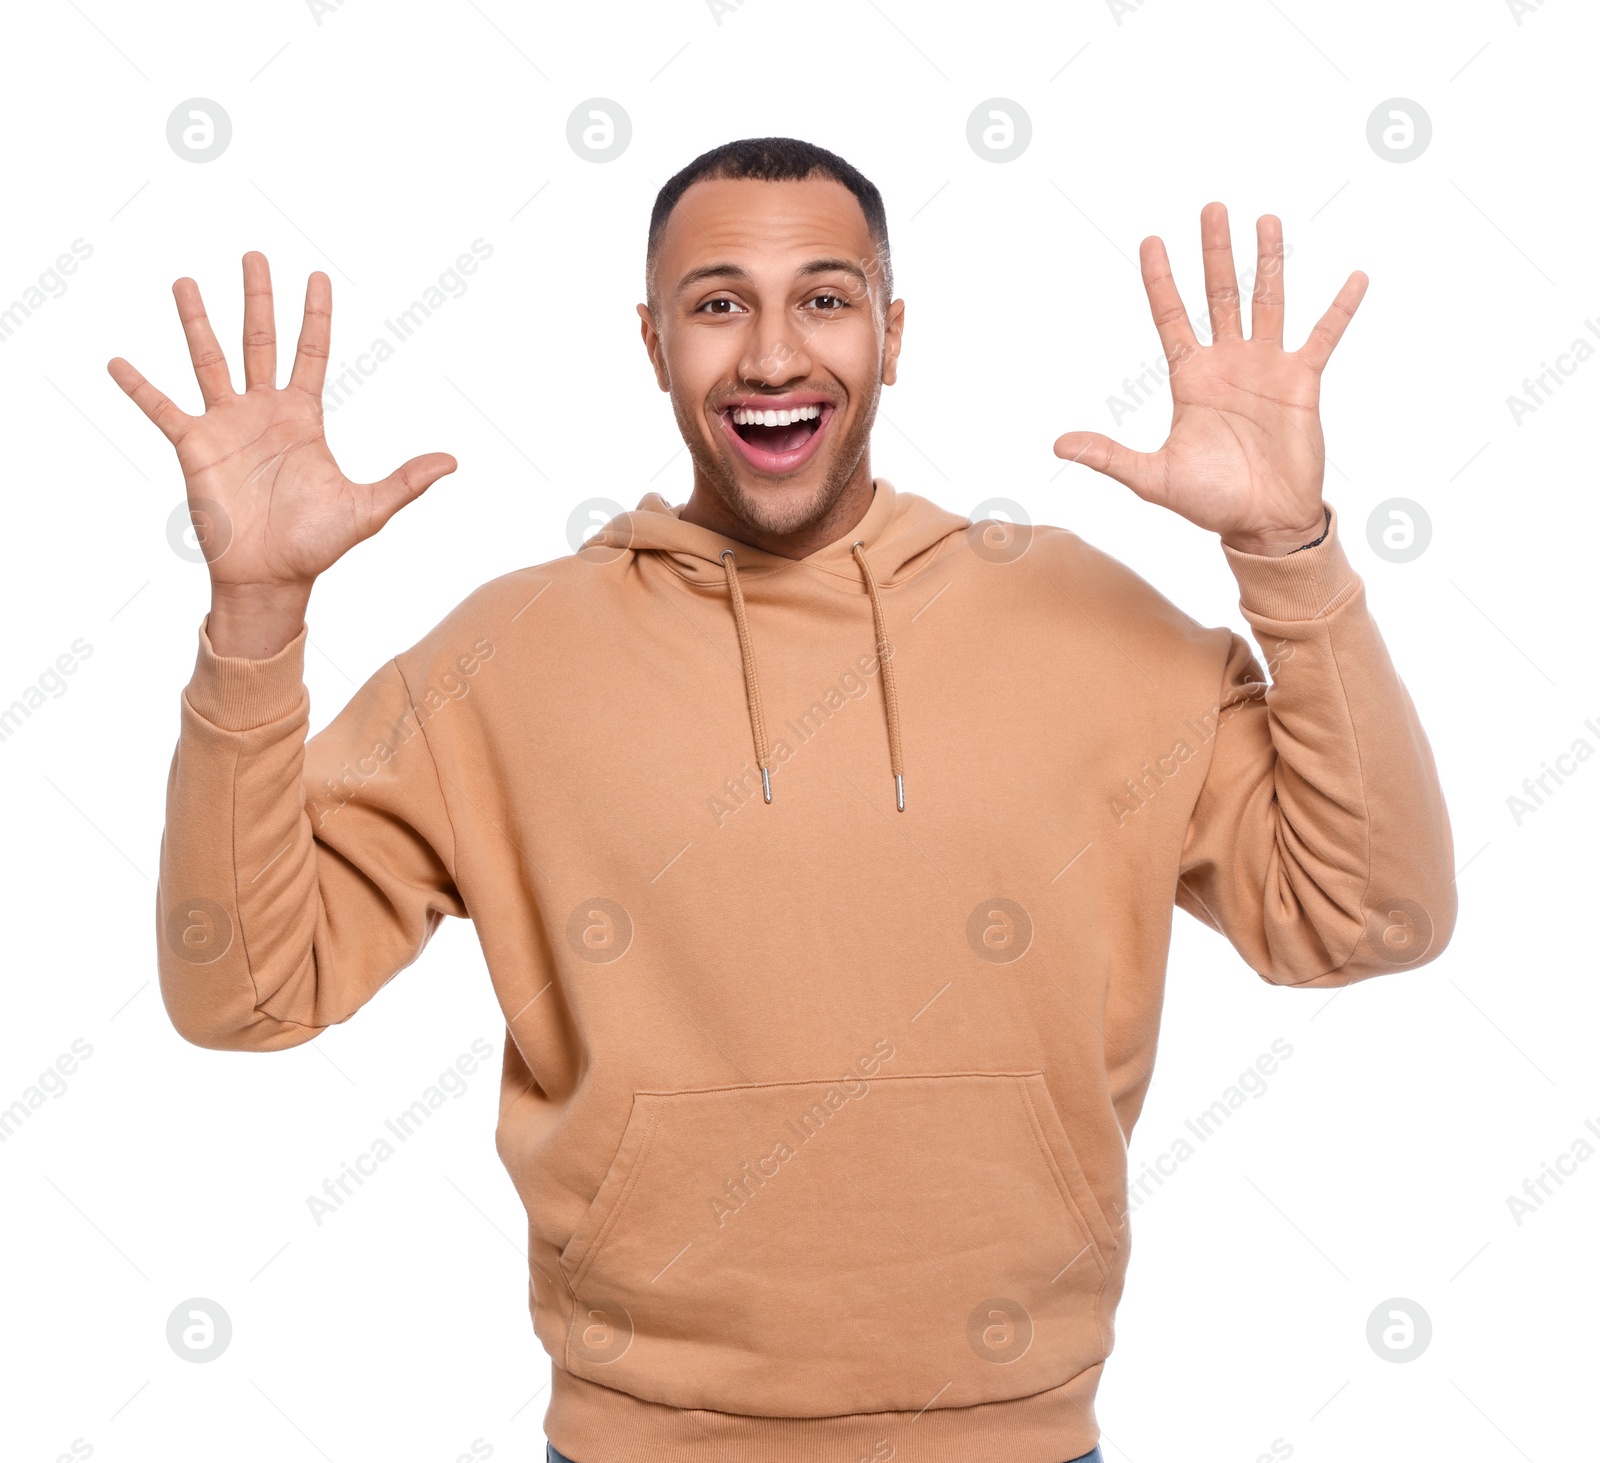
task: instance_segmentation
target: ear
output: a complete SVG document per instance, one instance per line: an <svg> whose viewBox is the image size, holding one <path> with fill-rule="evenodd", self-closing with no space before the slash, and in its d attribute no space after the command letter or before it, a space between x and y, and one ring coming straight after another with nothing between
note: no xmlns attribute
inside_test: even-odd
<svg viewBox="0 0 1600 1463"><path fill-rule="evenodd" d="M647 304L640 303L637 308L641 323L641 335L660 388L664 392L671 390L666 364L664 349L651 312Z"/></svg>
<svg viewBox="0 0 1600 1463"><path fill-rule="evenodd" d="M882 372L881 377L884 385L893 385L896 379L897 365L903 337L905 302L901 299L895 299L888 307L886 314Z"/></svg>

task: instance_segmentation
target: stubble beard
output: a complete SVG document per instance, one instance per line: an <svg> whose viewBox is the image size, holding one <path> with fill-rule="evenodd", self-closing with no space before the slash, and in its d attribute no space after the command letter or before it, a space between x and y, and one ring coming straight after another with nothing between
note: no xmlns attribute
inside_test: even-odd
<svg viewBox="0 0 1600 1463"><path fill-rule="evenodd" d="M796 498L793 488L781 488L769 495L752 494L743 486L730 462L704 441L703 403L698 404L696 415L691 418L674 395L672 403L682 437L689 447L697 482L707 483L735 519L765 535L784 536L802 533L823 522L842 498L865 455L882 383L876 383L871 399L855 420L846 435L827 447L821 483L803 498Z"/></svg>

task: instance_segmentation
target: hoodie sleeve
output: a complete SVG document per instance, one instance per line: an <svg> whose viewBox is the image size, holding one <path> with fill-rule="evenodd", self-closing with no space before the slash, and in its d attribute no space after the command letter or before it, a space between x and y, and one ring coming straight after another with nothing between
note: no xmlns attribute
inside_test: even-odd
<svg viewBox="0 0 1600 1463"><path fill-rule="evenodd" d="M215 655L202 620L195 670L182 698L180 736L169 774L157 898L159 983L169 1017L182 1037L205 1048L265 1051L299 1045L351 1015L419 954L444 915L467 913L453 880L454 841L440 783L399 662L392 660L370 678L331 723L307 743L309 696L302 680L306 630L274 657L259 660Z"/></svg>
<svg viewBox="0 0 1600 1463"><path fill-rule="evenodd" d="M1233 633L1216 704L1209 713L1217 725L1210 764L1186 833L1176 898L1179 905L1225 936L1268 983L1326 988L1425 963L1441 953L1453 930L1457 909L1451 830L1434 760L1420 722L1367 606L1364 587L1342 552L1335 512L1322 544L1281 557L1250 555L1222 547L1241 589L1240 607L1269 661L1270 689L1244 638Z"/></svg>

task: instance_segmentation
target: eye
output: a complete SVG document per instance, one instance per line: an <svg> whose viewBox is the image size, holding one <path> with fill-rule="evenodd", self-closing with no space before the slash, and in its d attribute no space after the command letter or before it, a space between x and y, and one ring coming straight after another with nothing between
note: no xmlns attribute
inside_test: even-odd
<svg viewBox="0 0 1600 1463"><path fill-rule="evenodd" d="M695 313L706 313L714 315L728 315L734 313L739 307L737 302L727 297L718 297L702 303L697 309Z"/></svg>
<svg viewBox="0 0 1600 1463"><path fill-rule="evenodd" d="M832 312L839 309L848 308L848 301L841 296L832 292L823 292L811 298L810 303L815 304L819 302L831 302L823 306L825 312Z"/></svg>

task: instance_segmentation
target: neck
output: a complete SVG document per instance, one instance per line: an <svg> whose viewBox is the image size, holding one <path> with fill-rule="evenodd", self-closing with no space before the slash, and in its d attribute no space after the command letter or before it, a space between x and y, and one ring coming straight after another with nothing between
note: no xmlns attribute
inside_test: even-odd
<svg viewBox="0 0 1600 1463"><path fill-rule="evenodd" d="M874 498L874 486L865 453L842 493L823 517L790 533L772 533L738 516L718 492L696 473L693 490L680 515L681 519L772 554L796 560L804 558L846 535L864 518Z"/></svg>

